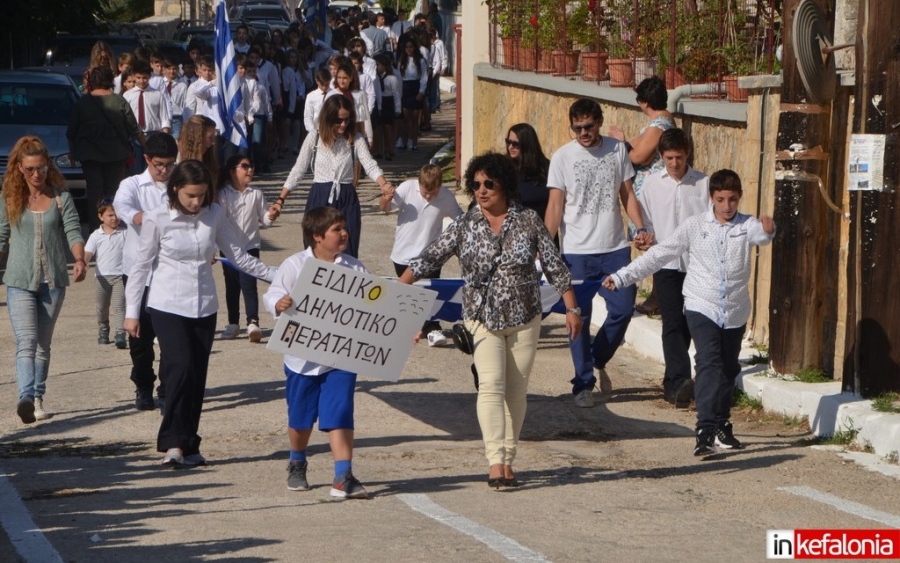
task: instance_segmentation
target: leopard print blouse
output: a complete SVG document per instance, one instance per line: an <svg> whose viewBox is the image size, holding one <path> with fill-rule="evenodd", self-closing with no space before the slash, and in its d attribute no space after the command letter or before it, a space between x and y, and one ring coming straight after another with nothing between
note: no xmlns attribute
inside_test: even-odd
<svg viewBox="0 0 900 563"><path fill-rule="evenodd" d="M525 325L542 312L539 285L541 276L534 263L539 254L542 268L548 279L561 295L571 287L571 275L539 216L534 211L512 201L498 236L494 234L480 207L476 206L455 221L415 259L410 262L409 267L417 278L440 267L454 254L459 258L464 281L462 304L464 319L481 321L488 330L498 330Z"/></svg>

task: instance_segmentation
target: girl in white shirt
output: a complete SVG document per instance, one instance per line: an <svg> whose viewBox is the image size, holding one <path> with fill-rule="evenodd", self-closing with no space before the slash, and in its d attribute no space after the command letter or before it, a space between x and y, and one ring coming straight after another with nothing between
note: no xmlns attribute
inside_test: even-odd
<svg viewBox="0 0 900 563"><path fill-rule="evenodd" d="M198 429L206 383L208 365L215 331L218 305L212 267L212 259L217 248L243 271L268 281L273 279L276 271L244 252L222 207L212 202L212 181L208 170L199 160L187 160L178 164L172 172L167 188L168 203L146 212L143 218L139 251L126 287L126 312L125 329L133 338L140 338L139 317L146 279L151 278L147 291L147 310L151 313L153 326L166 359L160 367L160 377L166 384L166 407L157 437L157 451L167 452L162 464L174 466L205 465L205 459L200 454Z"/></svg>
<svg viewBox="0 0 900 563"><path fill-rule="evenodd" d="M428 78L427 64L414 40L410 36L403 44L398 66L401 74L402 82L402 98L401 102L404 116L400 126L397 148L401 149L418 150L417 145L419 134L419 124L423 108Z"/></svg>
<svg viewBox="0 0 900 563"><path fill-rule="evenodd" d="M261 244L260 227L269 227L272 223L272 215L268 213L263 193L249 184L253 181L254 166L248 157L239 154L229 157L219 175L220 185L217 190L218 201L233 224L237 236L242 240L241 248L249 254L258 258ZM247 334L250 341L255 343L261 341L262 333L259 327L258 298L256 278L235 269L232 264L223 264L228 322L222 335L223 340L236 337L239 331L240 298L243 293L247 325Z"/></svg>
<svg viewBox="0 0 900 563"><path fill-rule="evenodd" d="M376 161L371 157L368 144L363 136L357 132L356 119L353 102L343 95L335 95L328 98L323 105L317 132L307 136L301 148L300 154L270 212L276 217L280 214L286 197L298 186L312 165L314 177L305 208L332 207L339 209L344 215L350 238L347 253L354 257L358 256L361 227L361 210L357 192L353 183L354 166L357 159L366 173L383 190L391 186L385 179Z"/></svg>

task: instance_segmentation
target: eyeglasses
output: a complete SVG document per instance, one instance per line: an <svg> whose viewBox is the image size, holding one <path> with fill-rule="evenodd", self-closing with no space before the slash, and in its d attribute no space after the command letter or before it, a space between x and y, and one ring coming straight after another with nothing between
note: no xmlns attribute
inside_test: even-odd
<svg viewBox="0 0 900 563"><path fill-rule="evenodd" d="M482 182L476 181L478 180L473 180L474 189L477 190L483 187L489 190L495 190L496 182L490 179L487 179Z"/></svg>
<svg viewBox="0 0 900 563"><path fill-rule="evenodd" d="M513 140L509 139L506 139L505 142L507 147L510 148L519 149L520 147L520 142L518 141Z"/></svg>
<svg viewBox="0 0 900 563"><path fill-rule="evenodd" d="M159 174L170 172L175 168L176 162L164 163L150 162Z"/></svg>
<svg viewBox="0 0 900 563"><path fill-rule="evenodd" d="M246 171L252 170L254 169L254 165L247 163L241 163L237 165L237 168L240 168Z"/></svg>
<svg viewBox="0 0 900 563"><path fill-rule="evenodd" d="M31 176L36 173L41 174L46 174L49 168L47 165L40 165L38 166L30 166L28 167L22 166L23 171L26 176Z"/></svg>
<svg viewBox="0 0 900 563"><path fill-rule="evenodd" d="M594 122L581 125L571 125L571 130L576 133L580 133L583 131L591 131L597 125L595 121Z"/></svg>
<svg viewBox="0 0 900 563"><path fill-rule="evenodd" d="M351 118L349 117L343 118L339 117L335 119L337 124L347 123L349 124L351 120Z"/></svg>

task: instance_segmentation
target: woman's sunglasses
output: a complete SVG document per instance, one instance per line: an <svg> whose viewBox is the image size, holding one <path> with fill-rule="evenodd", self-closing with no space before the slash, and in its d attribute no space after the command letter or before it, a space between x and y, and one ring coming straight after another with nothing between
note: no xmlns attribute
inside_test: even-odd
<svg viewBox="0 0 900 563"><path fill-rule="evenodd" d="M495 190L496 182L490 179L487 179L482 182L476 181L478 180L473 180L474 190L479 190L482 186L489 190Z"/></svg>
<svg viewBox="0 0 900 563"><path fill-rule="evenodd" d="M520 142L518 141L513 140L509 139L506 139L505 142L507 147L510 148L519 149L520 147Z"/></svg>
<svg viewBox="0 0 900 563"><path fill-rule="evenodd" d="M242 168L240 169L247 171L255 169L253 168L255 167L251 164L247 163L241 163L237 165L237 168Z"/></svg>

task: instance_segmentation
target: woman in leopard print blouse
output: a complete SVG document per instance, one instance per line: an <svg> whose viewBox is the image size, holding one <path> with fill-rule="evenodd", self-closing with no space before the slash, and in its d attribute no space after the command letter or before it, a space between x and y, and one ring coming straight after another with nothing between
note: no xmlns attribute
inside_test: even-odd
<svg viewBox="0 0 900 563"><path fill-rule="evenodd" d="M581 331L581 320L571 283L571 276L539 215L519 203L518 183L515 165L507 156L497 153L487 153L471 160L465 174L465 190L477 204L452 224L411 263L399 281L409 283L442 266L453 254L458 257L465 283L463 291L463 318L474 339L474 362L479 375L477 413L490 468L488 482L491 487L518 486L512 467L526 408L527 384L534 360L540 331L541 309L539 286L541 275L534 263L539 256L542 270L563 298L567 308L566 326L570 339Z"/></svg>

